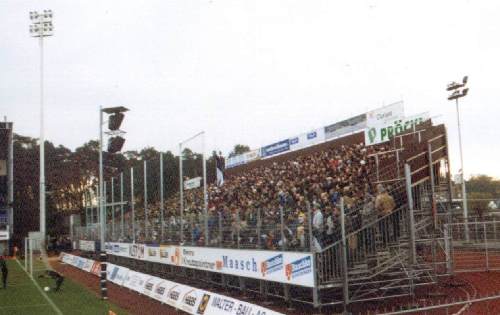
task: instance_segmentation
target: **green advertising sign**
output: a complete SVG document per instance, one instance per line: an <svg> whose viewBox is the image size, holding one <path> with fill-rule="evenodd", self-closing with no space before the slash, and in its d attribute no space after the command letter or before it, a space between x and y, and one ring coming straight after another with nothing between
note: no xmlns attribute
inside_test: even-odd
<svg viewBox="0 0 500 315"><path fill-rule="evenodd" d="M385 142L389 140L394 136L404 133L406 131L414 129L415 126L431 118L428 111L420 114L405 118L396 120L386 125L382 125L370 127L365 129L365 145L373 145Z"/></svg>

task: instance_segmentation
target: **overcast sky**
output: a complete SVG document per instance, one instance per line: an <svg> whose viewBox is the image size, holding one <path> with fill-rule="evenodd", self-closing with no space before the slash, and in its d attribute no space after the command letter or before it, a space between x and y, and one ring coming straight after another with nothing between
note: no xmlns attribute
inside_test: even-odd
<svg viewBox="0 0 500 315"><path fill-rule="evenodd" d="M238 142L255 148L335 122L402 99L408 115L429 111L448 127L454 173L459 169L457 121L454 103L447 101L445 88L448 82L469 75L470 95L460 101L466 176L483 172L500 178L499 109L497 103L500 49L500 1L429 0L411 1L254 0L88 1L36 1L0 0L0 114L15 122L15 132L37 138L39 133L39 49L37 40L29 36L29 10L54 10L55 35L44 42L45 49L46 137L55 143L74 148L98 136L98 105L130 107L122 128L127 131L125 150L139 149L146 146L177 152L179 142L202 130L206 131L207 152L216 149L226 153ZM193 150L200 150L200 143L192 143Z"/></svg>

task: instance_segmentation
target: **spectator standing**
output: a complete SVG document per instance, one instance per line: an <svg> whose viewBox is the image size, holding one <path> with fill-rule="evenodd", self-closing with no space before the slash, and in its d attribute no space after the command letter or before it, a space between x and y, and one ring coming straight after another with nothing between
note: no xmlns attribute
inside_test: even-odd
<svg viewBox="0 0 500 315"><path fill-rule="evenodd" d="M315 206L312 225L313 225L313 234L315 239L316 245L315 243L316 248L320 250L322 246L323 236L324 221L323 214L321 210L318 206Z"/></svg>
<svg viewBox="0 0 500 315"><path fill-rule="evenodd" d="M377 190L378 194L375 200L375 207L378 213L379 217L383 217L391 214L395 207L395 203L393 198L389 195L385 189L382 184L377 184ZM397 238L399 234L399 220L394 216L389 219L380 221L380 230L382 234L384 244L386 244L389 239L389 222L393 221L392 222L394 231L394 237Z"/></svg>

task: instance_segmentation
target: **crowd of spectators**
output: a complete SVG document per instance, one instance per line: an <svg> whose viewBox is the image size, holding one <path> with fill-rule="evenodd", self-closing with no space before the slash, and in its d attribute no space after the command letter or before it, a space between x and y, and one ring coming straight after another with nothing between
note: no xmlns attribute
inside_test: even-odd
<svg viewBox="0 0 500 315"><path fill-rule="evenodd" d="M208 203L207 222L209 239L207 243L212 246L255 247L270 249L283 248L301 250L308 250L310 246L323 247L338 240L340 236L340 201L342 197L350 231L360 228L363 223L390 213L397 205L384 186L375 184L374 175L376 166L375 161L371 156L377 152L388 151L386 146L371 146L367 147L362 144L340 146L257 167L243 173L226 177L223 186L213 184L208 186ZM149 230L139 224L136 229L136 241L178 242L181 222L179 214L179 196L175 195L165 200L165 238L160 240L159 213L160 203L150 203L148 207L150 222ZM202 188L185 190L184 195L184 209L182 222L185 242L190 244L205 245L204 214L204 201ZM142 220L141 210L136 208L136 219ZM314 236L310 244L310 233Z"/></svg>

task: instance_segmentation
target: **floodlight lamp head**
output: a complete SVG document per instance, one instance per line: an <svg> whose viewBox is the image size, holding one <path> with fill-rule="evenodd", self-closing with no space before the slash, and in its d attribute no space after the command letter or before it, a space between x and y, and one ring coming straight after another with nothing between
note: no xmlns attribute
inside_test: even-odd
<svg viewBox="0 0 500 315"><path fill-rule="evenodd" d="M462 90L461 98L462 97L463 97L467 95L468 93L469 88L466 88Z"/></svg>
<svg viewBox="0 0 500 315"><path fill-rule="evenodd" d="M38 20L39 16L38 12L36 11L30 11L30 19L34 21L37 20Z"/></svg>
<svg viewBox="0 0 500 315"><path fill-rule="evenodd" d="M462 82L464 85L467 84L468 80L468 76L464 76Z"/></svg>

